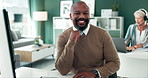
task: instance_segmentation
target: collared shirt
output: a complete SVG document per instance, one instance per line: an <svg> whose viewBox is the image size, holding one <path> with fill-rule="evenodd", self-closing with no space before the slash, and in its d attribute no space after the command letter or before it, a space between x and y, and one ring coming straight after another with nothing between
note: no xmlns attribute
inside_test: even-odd
<svg viewBox="0 0 148 78"><path fill-rule="evenodd" d="M133 46L139 44L139 43L143 44L143 47L148 47L148 24L145 30L143 32L142 30L141 36L139 30L137 29L137 25L135 24L131 24L128 29L125 36L125 43L127 44L131 44L128 46Z"/></svg>
<svg viewBox="0 0 148 78"><path fill-rule="evenodd" d="M80 31L81 36L84 32L85 35L87 35L90 28L90 25L88 25L88 26L84 31ZM76 29L73 25L73 31L77 31L79 29Z"/></svg>

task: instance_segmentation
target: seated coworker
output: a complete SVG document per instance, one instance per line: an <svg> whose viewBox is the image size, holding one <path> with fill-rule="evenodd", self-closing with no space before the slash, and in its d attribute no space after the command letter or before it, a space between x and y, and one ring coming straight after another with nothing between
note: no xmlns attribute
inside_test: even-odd
<svg viewBox="0 0 148 78"><path fill-rule="evenodd" d="M105 78L113 74L117 71L119 70L120 64L119 58L111 37L110 36L105 30L96 26L89 24L88 24L90 20L90 16L89 7L84 2L80 1L78 1L73 4L71 8L70 18L72 21L74 26L69 28L60 35L58 40L57 47L57 59L55 65L55 66L59 72L63 75L65 75L69 73L70 71L76 74L73 78Z"/></svg>
<svg viewBox="0 0 148 78"><path fill-rule="evenodd" d="M125 39L125 43L127 47L125 48L128 50L134 50L138 48L147 47L148 47L148 23L147 22L148 18L148 14L146 10L144 9L140 9L136 11L135 11L134 15L135 17L135 21L136 23L129 26L129 27L126 34Z"/></svg>

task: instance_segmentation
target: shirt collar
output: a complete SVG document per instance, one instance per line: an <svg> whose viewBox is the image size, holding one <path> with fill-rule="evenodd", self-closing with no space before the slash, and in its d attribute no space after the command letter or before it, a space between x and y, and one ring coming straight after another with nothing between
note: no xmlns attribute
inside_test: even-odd
<svg viewBox="0 0 148 78"><path fill-rule="evenodd" d="M88 26L84 31L80 31L81 36L84 32L85 35L87 35L90 28L90 25L88 25ZM73 31L76 31L77 30L73 25Z"/></svg>

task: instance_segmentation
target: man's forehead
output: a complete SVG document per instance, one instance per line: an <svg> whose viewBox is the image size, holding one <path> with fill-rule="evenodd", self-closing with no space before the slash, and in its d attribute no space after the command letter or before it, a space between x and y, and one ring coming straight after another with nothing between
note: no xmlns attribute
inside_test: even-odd
<svg viewBox="0 0 148 78"><path fill-rule="evenodd" d="M81 8L79 7L84 8L88 8L88 6L84 3L77 3L73 5L73 8Z"/></svg>
<svg viewBox="0 0 148 78"><path fill-rule="evenodd" d="M81 5L77 6L73 6L74 9L78 8L81 9L81 8L86 9L90 9L86 6L84 5Z"/></svg>
<svg viewBox="0 0 148 78"><path fill-rule="evenodd" d="M83 10L78 9L74 9L76 10L73 10L73 12L89 12L89 10L81 9Z"/></svg>
<svg viewBox="0 0 148 78"><path fill-rule="evenodd" d="M88 9L89 11L89 8L86 3L82 2L83 1L79 1L77 2L76 2L72 5L71 10L72 11L73 9L73 11L77 9L83 9L81 8L85 9Z"/></svg>
<svg viewBox="0 0 148 78"><path fill-rule="evenodd" d="M73 6L73 11L89 11L89 8L85 5L86 6L80 5L78 6Z"/></svg>

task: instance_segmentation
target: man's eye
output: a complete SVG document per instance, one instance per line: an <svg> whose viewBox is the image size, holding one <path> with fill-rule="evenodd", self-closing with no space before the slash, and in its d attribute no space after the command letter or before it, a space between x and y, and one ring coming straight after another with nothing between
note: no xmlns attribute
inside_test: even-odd
<svg viewBox="0 0 148 78"><path fill-rule="evenodd" d="M84 15L88 15L90 13L83 13Z"/></svg>
<svg viewBox="0 0 148 78"><path fill-rule="evenodd" d="M81 13L76 13L74 14L79 15Z"/></svg>

